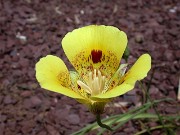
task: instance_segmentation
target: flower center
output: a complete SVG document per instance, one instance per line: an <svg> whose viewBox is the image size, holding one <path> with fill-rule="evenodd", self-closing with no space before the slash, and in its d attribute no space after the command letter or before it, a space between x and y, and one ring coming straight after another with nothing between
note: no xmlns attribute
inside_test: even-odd
<svg viewBox="0 0 180 135"><path fill-rule="evenodd" d="M88 76L89 78L87 82L87 84L86 84L80 80L77 81L77 84L84 90L89 94L92 96L100 94L104 89L105 85L105 76L103 76L99 70L94 69L94 72L89 72Z"/></svg>

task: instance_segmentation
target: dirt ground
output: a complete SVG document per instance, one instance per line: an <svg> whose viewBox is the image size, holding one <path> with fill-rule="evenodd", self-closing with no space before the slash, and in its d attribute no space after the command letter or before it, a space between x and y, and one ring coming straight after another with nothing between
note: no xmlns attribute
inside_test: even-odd
<svg viewBox="0 0 180 135"><path fill-rule="evenodd" d="M112 0L0 0L0 135L68 135L95 121L94 117L85 107L74 100L58 94L41 89L35 78L35 63L42 57L51 54L58 56L65 61L69 68L72 68L67 59L61 47L61 40L66 33L76 28L92 24L96 24L113 25L126 32L129 40L128 45L130 49L129 63L134 62L142 53L149 53L152 57L152 69L148 76L144 81L145 83L149 82L152 72L155 71L151 86L149 91L152 99L158 99L168 97L177 100L178 84L180 73L180 2L177 0ZM125 107L127 111L137 105L141 100L142 93L137 85L134 90L118 98L113 102L120 102L118 101L128 102L129 106ZM165 115L174 115L180 112L180 108L177 103L165 103L158 106L158 110ZM133 134L141 130L136 122L129 122L115 133L123 135ZM112 107L102 116L110 116L114 114L119 114L123 112L122 108ZM162 134L160 130L152 133L154 135ZM96 134L94 132L88 134ZM153 123L148 124L153 125Z"/></svg>

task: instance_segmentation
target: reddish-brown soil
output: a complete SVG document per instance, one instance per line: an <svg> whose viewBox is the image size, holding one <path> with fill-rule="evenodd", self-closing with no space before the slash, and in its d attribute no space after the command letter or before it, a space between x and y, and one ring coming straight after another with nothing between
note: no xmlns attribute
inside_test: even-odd
<svg viewBox="0 0 180 135"><path fill-rule="evenodd" d="M180 74L180 2L177 0L137 0L139 1L130 0L56 0L0 0L0 135L68 135L95 121L94 117L85 107L74 100L58 94L41 89L35 78L35 63L42 57L51 54L58 56L65 61L69 68L71 68L61 46L61 41L63 37L67 32L79 27L91 24L97 24L112 25L121 29L127 33L129 41L128 45L130 49L129 63L134 62L142 53L149 53L152 57L152 69L148 76L143 82L149 82L153 69L155 72L150 89L151 99L158 99L168 97L177 100L178 82ZM132 108L140 102L142 93L138 86L134 90L124 96L119 97L113 102L120 101L124 101L132 104L124 109L116 107L108 109L104 116L108 115L119 114ZM163 115L172 115L177 114L180 110L177 103L164 103L157 108ZM121 135L132 134L136 133L140 128L136 122L130 122L117 131L117 135L121 133ZM152 134L162 134L159 130ZM149 123L149 126L153 126L154 123ZM21 38L26 38L26 40L20 39Z"/></svg>

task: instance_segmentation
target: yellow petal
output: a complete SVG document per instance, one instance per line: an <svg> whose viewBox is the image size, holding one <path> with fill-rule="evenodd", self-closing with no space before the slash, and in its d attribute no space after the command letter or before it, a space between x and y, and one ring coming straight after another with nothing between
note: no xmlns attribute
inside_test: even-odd
<svg viewBox="0 0 180 135"><path fill-rule="evenodd" d="M55 92L60 93L67 96L74 98L78 98L82 99L84 98L72 90L68 88L70 88L71 81L70 83L69 73L66 66L63 61L59 58L55 56L51 55L47 55L46 57L41 58L39 62L37 63L35 68L36 72L36 77L41 87L48 90Z"/></svg>
<svg viewBox="0 0 180 135"><path fill-rule="evenodd" d="M151 69L151 56L148 54L144 54L140 56L140 57L131 68L125 75L125 79L124 80L131 78L136 78L134 79L140 80L147 76L148 71Z"/></svg>
<svg viewBox="0 0 180 135"><path fill-rule="evenodd" d="M116 97L125 93L129 91L134 88L134 86L137 80L140 80L147 76L147 74L151 67L151 58L149 54L145 54L141 56L132 67L125 75L122 81L121 80L122 84L120 84L120 85L116 87L111 90L110 90L103 94L96 96L94 97L97 98L109 98Z"/></svg>
<svg viewBox="0 0 180 135"><path fill-rule="evenodd" d="M119 66L119 63L127 44L127 38L126 34L122 31L119 30L119 29L112 26L96 25L92 25L77 29L76 29L71 32L70 32L63 38L62 42L62 46L68 58L75 68L79 73L82 77L87 76L87 73L96 69L100 70L102 74L107 76L108 78L112 76L115 72Z"/></svg>

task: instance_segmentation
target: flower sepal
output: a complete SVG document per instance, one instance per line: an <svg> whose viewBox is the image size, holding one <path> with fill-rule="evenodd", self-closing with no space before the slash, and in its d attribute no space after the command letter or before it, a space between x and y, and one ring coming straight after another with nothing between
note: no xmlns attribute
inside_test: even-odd
<svg viewBox="0 0 180 135"><path fill-rule="evenodd" d="M91 112L96 115L99 114L103 114L104 113L104 109L106 104L106 102L96 102L89 104L89 106L88 107L90 111Z"/></svg>

